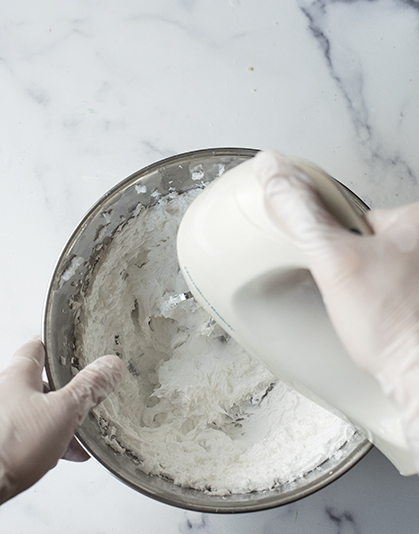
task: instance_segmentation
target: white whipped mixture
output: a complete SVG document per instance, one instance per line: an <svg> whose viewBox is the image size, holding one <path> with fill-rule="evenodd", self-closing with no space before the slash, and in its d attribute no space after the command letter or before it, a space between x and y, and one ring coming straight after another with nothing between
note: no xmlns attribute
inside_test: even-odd
<svg viewBox="0 0 419 534"><path fill-rule="evenodd" d="M264 366L242 350L199 306L191 296L177 264L176 235L182 214L201 190L196 189L182 195L170 194L150 208L140 207L135 215L116 234L96 268L87 293L82 302L82 320L78 328L78 337L82 340L78 355L84 364L103 354L116 353L124 360L127 369L116 391L96 409L96 415L110 445L117 450L126 452L147 473L167 477L177 484L217 494L241 493L268 489L299 477L312 470L334 455L355 432L351 426L303 397L275 378Z"/></svg>

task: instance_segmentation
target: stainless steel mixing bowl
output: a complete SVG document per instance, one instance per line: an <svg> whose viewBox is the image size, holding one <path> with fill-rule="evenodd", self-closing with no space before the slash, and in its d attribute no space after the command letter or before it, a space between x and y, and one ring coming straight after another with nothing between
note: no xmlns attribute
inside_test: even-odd
<svg viewBox="0 0 419 534"><path fill-rule="evenodd" d="M79 365L74 357L75 339L75 325L78 320L80 294L88 285L94 267L109 244L116 229L130 217L139 203L149 206L156 202L156 198L171 191L183 192L195 187L199 184L211 181L221 173L255 155L256 150L239 148L221 148L196 151L168 158L140 170L118 184L101 198L81 221L69 239L59 258L51 280L46 299L43 327L43 338L46 348L46 370L52 389L59 389L69 382L73 375L71 370ZM344 446L337 457L328 460L311 472L294 482L271 490L240 495L214 496L198 491L177 486L167 479L142 473L134 454L115 452L106 442L95 418L90 414L77 433L78 439L90 454L119 479L141 493L168 504L203 512L237 513L260 510L286 504L306 496L326 486L343 474L361 459L370 450L371 444L357 432ZM362 213L368 209L360 199L348 190L348 194L355 207Z"/></svg>

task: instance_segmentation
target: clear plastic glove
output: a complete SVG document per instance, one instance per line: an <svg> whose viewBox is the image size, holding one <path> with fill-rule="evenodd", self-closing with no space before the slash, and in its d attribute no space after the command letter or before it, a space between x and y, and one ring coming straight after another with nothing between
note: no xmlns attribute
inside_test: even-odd
<svg viewBox="0 0 419 534"><path fill-rule="evenodd" d="M95 361L80 372L63 388L57 391L45 393L42 378L42 372L44 364L44 347L39 339L32 339L20 348L13 357L9 366L0 373L0 504L28 488L38 480L49 470L55 466L60 458L65 457L72 460L83 461L88 456L74 440L74 434L90 410L102 401L114 389L122 374L122 363L117 356L105 356Z"/></svg>
<svg viewBox="0 0 419 534"><path fill-rule="evenodd" d="M365 215L372 232L371 236L360 236L343 229L325 208L308 177L285 157L270 151L255 156L255 167L258 178L264 188L266 207L273 222L289 234L306 256L313 276L321 292L330 318L342 342L353 360L377 380L385 393L394 400L403 415L406 436L419 464L419 203L388 210L372 210Z"/></svg>

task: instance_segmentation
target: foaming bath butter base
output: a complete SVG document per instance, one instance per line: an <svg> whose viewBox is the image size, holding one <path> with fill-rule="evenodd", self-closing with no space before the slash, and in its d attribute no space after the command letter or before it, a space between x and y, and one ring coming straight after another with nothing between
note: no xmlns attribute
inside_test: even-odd
<svg viewBox="0 0 419 534"><path fill-rule="evenodd" d="M145 473L165 477L179 485L218 495L266 490L300 478L330 458L340 454L340 448L354 435L355 429L339 418L306 399L277 379L258 361L241 349L204 311L191 296L177 264L176 233L182 216L191 202L202 190L198 188L181 195L169 193L150 208L139 206L134 214L115 234L95 269L88 288L80 301L80 320L77 327L77 356L84 365L103 354L116 353L125 363L124 376L117 389L93 412L109 445L116 450L129 455Z"/></svg>

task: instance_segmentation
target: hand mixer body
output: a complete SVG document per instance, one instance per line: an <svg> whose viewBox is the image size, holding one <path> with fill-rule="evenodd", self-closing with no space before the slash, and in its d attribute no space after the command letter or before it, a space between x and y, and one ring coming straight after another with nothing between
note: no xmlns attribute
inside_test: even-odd
<svg viewBox="0 0 419 534"><path fill-rule="evenodd" d="M349 421L362 431L390 460L405 475L416 473L417 469L405 440L399 413L388 398L383 395L376 382L352 362L339 340L330 322L318 289L308 269L304 257L288 236L281 232L270 220L265 210L262 189L256 178L253 159L232 169L209 185L187 210L179 228L177 247L180 266L189 288L197 300L230 335L249 352L261 360L276 375L307 397ZM356 210L335 180L313 165L299 160L293 161L311 177L329 209L345 227L364 233L369 231Z"/></svg>

